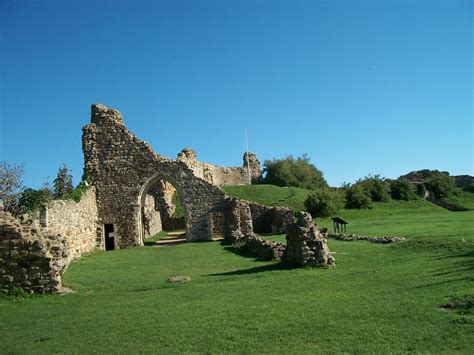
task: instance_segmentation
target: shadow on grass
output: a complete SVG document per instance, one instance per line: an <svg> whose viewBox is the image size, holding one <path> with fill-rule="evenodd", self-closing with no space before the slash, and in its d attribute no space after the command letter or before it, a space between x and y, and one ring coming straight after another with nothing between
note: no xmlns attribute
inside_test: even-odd
<svg viewBox="0 0 474 355"><path fill-rule="evenodd" d="M264 272L279 271L284 270L288 270L290 269L286 266L280 263L276 263L274 264L269 265L257 266L252 268L227 272L210 274L205 276L228 276L243 275L254 274Z"/></svg>
<svg viewBox="0 0 474 355"><path fill-rule="evenodd" d="M221 245L223 245L225 250L229 252L231 252L241 257L252 259L257 262L267 262L272 261L264 258L258 257L257 257L246 250L244 249L240 249L236 248L231 245L228 244L228 242L221 242Z"/></svg>
<svg viewBox="0 0 474 355"><path fill-rule="evenodd" d="M451 265L445 267L434 272L433 276L440 278L444 278L446 279L419 286L418 288L422 288L455 282L474 281L474 250L469 250L471 251L465 252L457 253L449 255L445 255L437 257L436 260L452 260Z"/></svg>

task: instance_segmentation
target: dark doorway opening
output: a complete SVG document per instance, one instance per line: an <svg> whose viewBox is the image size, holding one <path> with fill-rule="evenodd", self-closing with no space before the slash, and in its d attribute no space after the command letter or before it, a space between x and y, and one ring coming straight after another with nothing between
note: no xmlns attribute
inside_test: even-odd
<svg viewBox="0 0 474 355"><path fill-rule="evenodd" d="M113 250L115 249L114 230L114 225L112 224L104 224L105 244L105 250Z"/></svg>

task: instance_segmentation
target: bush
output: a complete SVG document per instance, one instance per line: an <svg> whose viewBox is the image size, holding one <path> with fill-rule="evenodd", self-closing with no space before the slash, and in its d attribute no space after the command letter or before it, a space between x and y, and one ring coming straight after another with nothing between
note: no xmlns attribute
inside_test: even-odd
<svg viewBox="0 0 474 355"><path fill-rule="evenodd" d="M37 190L30 188L26 188L21 194L19 199L18 204L15 209L15 214L20 214L33 212L41 207L41 205L51 200L50 194L45 190Z"/></svg>
<svg viewBox="0 0 474 355"><path fill-rule="evenodd" d="M454 178L448 175L444 174L437 174L432 176L425 181L425 185L428 190L433 193L436 198L445 198L454 194L457 189L455 185Z"/></svg>
<svg viewBox="0 0 474 355"><path fill-rule="evenodd" d="M269 184L283 187L286 186L292 186L315 190L329 187L323 176L323 173L310 163L310 158L306 155L304 155L295 159L291 155L283 159L266 160L264 163L264 167L263 171L266 177L261 181L265 184Z"/></svg>
<svg viewBox="0 0 474 355"><path fill-rule="evenodd" d="M78 186L71 191L62 195L60 199L71 200L75 200L73 201L78 202L81 200L82 194L86 192L89 188L89 187L85 182L81 182Z"/></svg>
<svg viewBox="0 0 474 355"><path fill-rule="evenodd" d="M379 174L374 176L370 176L366 177L362 180L359 180L356 184L360 185L366 192L370 197L372 201L377 202L388 202L390 198L389 190L388 185L384 178L381 178Z"/></svg>
<svg viewBox="0 0 474 355"><path fill-rule="evenodd" d="M371 199L367 191L362 188L359 184L355 184L349 188L346 193L346 207L350 209L356 209L371 208Z"/></svg>
<svg viewBox="0 0 474 355"><path fill-rule="evenodd" d="M417 194L415 192L415 188L411 182L405 178L402 177L392 182L391 187L391 195L393 199L409 201L417 198Z"/></svg>
<svg viewBox="0 0 474 355"><path fill-rule="evenodd" d="M332 190L329 188L322 188L313 191L310 193L304 203L306 210L314 217L328 217L334 214L344 207L344 194L340 191L336 190Z"/></svg>

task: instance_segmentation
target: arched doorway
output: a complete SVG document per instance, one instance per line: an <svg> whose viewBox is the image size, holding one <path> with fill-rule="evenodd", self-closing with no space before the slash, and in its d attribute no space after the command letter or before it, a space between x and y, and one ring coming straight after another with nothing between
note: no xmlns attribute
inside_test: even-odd
<svg viewBox="0 0 474 355"><path fill-rule="evenodd" d="M186 223L187 215L186 217L187 209L183 193L177 184L169 177L161 175L157 175L148 181L141 190L140 197L140 211L139 222L140 244L143 245L146 239L152 237L161 231L172 232L182 238L186 238L187 225Z"/></svg>

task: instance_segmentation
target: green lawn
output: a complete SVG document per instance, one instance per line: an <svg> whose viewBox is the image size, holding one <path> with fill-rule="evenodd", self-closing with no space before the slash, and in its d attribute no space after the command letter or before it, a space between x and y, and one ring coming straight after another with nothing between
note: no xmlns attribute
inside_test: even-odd
<svg viewBox="0 0 474 355"><path fill-rule="evenodd" d="M272 185L237 185L235 186L223 186L224 191L230 196L236 197L241 199L253 201L270 206L285 206L293 208L296 211L304 210L304 202L309 193L309 190L295 187L288 187L284 188Z"/></svg>
<svg viewBox="0 0 474 355"><path fill-rule="evenodd" d="M96 252L72 264L64 276L64 283L77 292L63 296L32 296L24 298L0 297L0 353L100 353L131 352L180 353L184 352L293 353L397 353L411 352L432 353L472 353L474 345L474 211L450 212L423 201L405 203L393 202L389 204L378 204L369 211L342 211L340 216L349 221L348 232L371 235L394 235L407 237L406 242L384 245L361 241L348 242L329 240L329 246L336 259L337 267L329 269L283 269L275 262L265 262L237 255L230 247L217 242L187 243L171 247L158 248L150 246L107 252ZM172 285L166 280L173 275L190 275L192 282ZM330 220L317 220L319 226L330 226ZM442 309L442 303L455 309ZM284 236L270 237L282 241Z"/></svg>

